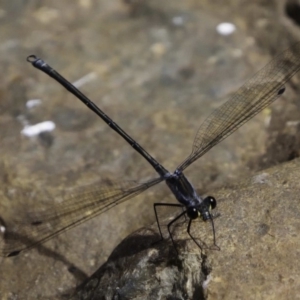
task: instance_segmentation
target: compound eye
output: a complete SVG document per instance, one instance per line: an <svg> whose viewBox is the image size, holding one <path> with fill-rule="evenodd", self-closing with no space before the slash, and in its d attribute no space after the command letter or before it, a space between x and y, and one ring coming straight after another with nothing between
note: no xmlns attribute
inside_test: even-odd
<svg viewBox="0 0 300 300"><path fill-rule="evenodd" d="M208 196L206 199L206 201L210 204L210 208L212 209L216 208L217 204L217 202L215 198L211 196Z"/></svg>
<svg viewBox="0 0 300 300"><path fill-rule="evenodd" d="M194 207L189 207L191 208L187 208L187 214L190 219L196 219L199 215L199 214L198 210Z"/></svg>

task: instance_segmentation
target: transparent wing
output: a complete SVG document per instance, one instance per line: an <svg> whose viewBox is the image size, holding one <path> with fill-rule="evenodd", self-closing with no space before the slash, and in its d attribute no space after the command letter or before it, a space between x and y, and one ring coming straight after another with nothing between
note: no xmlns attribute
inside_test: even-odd
<svg viewBox="0 0 300 300"><path fill-rule="evenodd" d="M0 256L11 256L19 254L22 251L44 242L59 234L92 218L108 210L116 205L125 201L141 193L152 186L157 184L163 180L162 178L156 178L144 183L130 182L111 182L105 186L97 188L86 188L84 192L74 195L69 195L59 203L47 206L42 209L33 211L24 219L18 222L14 222L11 224L0 226L3 237L0 236Z"/></svg>
<svg viewBox="0 0 300 300"><path fill-rule="evenodd" d="M284 91L284 85L293 75L299 71L300 67L300 41L277 56L262 69L258 72L240 88L235 92L231 98L217 109L213 111L211 115L204 121L198 130L194 140L191 154L178 166L178 170L183 170L217 144L231 134L255 115L279 97Z"/></svg>

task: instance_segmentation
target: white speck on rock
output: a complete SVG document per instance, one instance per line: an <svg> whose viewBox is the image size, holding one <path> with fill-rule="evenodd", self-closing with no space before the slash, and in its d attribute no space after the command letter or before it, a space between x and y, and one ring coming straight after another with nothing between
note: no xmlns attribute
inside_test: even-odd
<svg viewBox="0 0 300 300"><path fill-rule="evenodd" d="M184 18L181 16L176 16L172 18L172 23L177 26L182 26L184 23Z"/></svg>
<svg viewBox="0 0 300 300"><path fill-rule="evenodd" d="M253 177L252 182L255 184L264 184L268 183L268 179L269 175L270 174L264 173L257 175Z"/></svg>
<svg viewBox="0 0 300 300"><path fill-rule="evenodd" d="M0 232L3 233L6 231L6 227L2 225L0 227Z"/></svg>
<svg viewBox="0 0 300 300"><path fill-rule="evenodd" d="M41 100L39 99L31 99L26 102L26 106L28 109L32 108L41 104Z"/></svg>
<svg viewBox="0 0 300 300"><path fill-rule="evenodd" d="M217 32L221 35L227 36L232 34L236 29L236 26L233 24L228 22L224 22L219 24L218 24L216 28Z"/></svg>
<svg viewBox="0 0 300 300"><path fill-rule="evenodd" d="M212 276L209 274L206 279L207 280L203 281L202 285L203 289L207 289L209 284L212 279Z"/></svg>
<svg viewBox="0 0 300 300"><path fill-rule="evenodd" d="M26 135L24 136L30 137L35 136L43 132L47 132L52 131L54 130L56 126L54 122L50 121L46 121L33 125L27 125L22 129L21 134Z"/></svg>

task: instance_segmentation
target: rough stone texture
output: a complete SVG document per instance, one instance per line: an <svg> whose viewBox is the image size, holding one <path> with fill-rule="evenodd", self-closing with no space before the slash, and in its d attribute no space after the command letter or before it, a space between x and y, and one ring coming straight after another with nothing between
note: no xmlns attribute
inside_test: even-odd
<svg viewBox="0 0 300 300"><path fill-rule="evenodd" d="M183 247L180 247L180 256L177 255L172 245L166 242L158 242L159 236L153 234L153 231L148 231L144 229L133 234L127 238L117 247L108 260L91 278L79 287L77 292L70 298L75 299L115 299L147 299L204 299L205 295L202 284L209 272L206 268L204 255L202 256L198 253L192 254L191 251L182 253Z"/></svg>
<svg viewBox="0 0 300 300"><path fill-rule="evenodd" d="M178 245L179 254L178 258L171 243L166 241L152 244L158 237L151 231L141 230L131 235L119 245L105 264L82 285L72 299L212 299L298 299L300 286L299 274L300 262L300 247L299 243L300 215L299 197L300 187L300 159L262 171L249 178L240 182L232 187L220 190L215 194L219 201L219 210L221 215L215 219L217 242L222 251L203 250L201 254L198 247L191 241L182 242L187 239L186 223L176 229L176 236L182 240ZM207 225L199 222L195 227L194 236L200 235Z"/></svg>
<svg viewBox="0 0 300 300"><path fill-rule="evenodd" d="M166 167L172 170L189 154L193 138L198 127L211 110L219 105L252 74L270 60L273 55L300 38L298 28L284 13L285 5L283 1L217 1L93 1L46 1L5 1L1 2L0 61L1 68L0 93L0 216L4 221L18 218L19 212L33 211L36 203L56 201L56 196L92 183L100 184L106 178L148 178L156 175L147 164L124 142L80 103L49 78L31 67L25 60L27 55L34 54L42 57L72 82L90 73L96 78L82 86L82 90ZM56 298L91 274L103 263L120 240L137 229L153 222L152 202L173 201L166 187L162 185L57 238L36 249L10 259L0 259L1 276L0 287L0 299L35 299ZM298 125L300 108L297 89L300 81L294 77L283 97L188 169L186 173L200 192L215 195L215 191L222 186L237 189L234 184L241 177L247 178L257 170L297 157L299 152ZM228 216L238 240L247 237L247 230L255 230L257 223L242 223L234 222L238 215L233 206L224 214L222 200L219 208L223 215L217 228L222 252L213 255L223 257L231 234L222 229L225 225L224 216ZM234 253L228 258L218 286L215 279L209 288L229 292L222 297L232 299L230 293L238 278L247 275L244 267L235 271L232 260L238 254ZM33 124L52 119L57 125L55 131L31 139L19 134L25 124ZM222 21L232 21L239 28L233 35L226 37L218 35L214 28ZM40 98L43 104L31 109L25 108L27 100ZM274 199L265 197L261 204L269 206ZM173 24L176 17L182 17L183 26ZM244 209L245 196L238 207ZM257 215L248 210L253 221ZM280 215L279 225L287 219ZM211 268L221 267L215 261ZM254 197L261 199L260 191ZM289 198L282 202L289 205Z"/></svg>

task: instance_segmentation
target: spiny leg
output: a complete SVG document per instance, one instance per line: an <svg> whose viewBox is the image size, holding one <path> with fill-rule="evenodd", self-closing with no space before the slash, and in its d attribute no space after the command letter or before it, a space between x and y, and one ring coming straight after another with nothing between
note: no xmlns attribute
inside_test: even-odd
<svg viewBox="0 0 300 300"><path fill-rule="evenodd" d="M220 248L221 247L217 246L216 241L215 229L213 219L213 215L210 214L210 218L209 220L211 221L213 234L213 243L215 248L213 249L216 250L220 250ZM197 241L192 235L190 232L192 221L192 219L191 218L188 224L187 231L187 232L191 238L200 249L201 251L203 250L201 246Z"/></svg>
<svg viewBox="0 0 300 300"><path fill-rule="evenodd" d="M161 238L161 240L160 241L164 239L162 233L160 225L158 218L157 211L156 207L159 206L177 207L182 207L184 206L180 204L164 203L154 203L154 209L156 220L158 227Z"/></svg>
<svg viewBox="0 0 300 300"><path fill-rule="evenodd" d="M192 235L190 232L192 221L192 219L190 219L188 224L187 231L187 232L191 238L200 249L201 251L203 250L201 246L197 241Z"/></svg>
<svg viewBox="0 0 300 300"><path fill-rule="evenodd" d="M210 218L211 223L213 232L213 241L215 249L216 250L220 250L220 248L221 247L217 246L216 241L215 228L213 219L219 216L220 215L213 216L215 215L210 214L211 217Z"/></svg>
<svg viewBox="0 0 300 300"><path fill-rule="evenodd" d="M186 214L186 211L183 212L176 217L167 225L168 231L174 247L177 253L178 256L178 252L173 238L172 234L170 230L171 225L179 219L184 215Z"/></svg>

